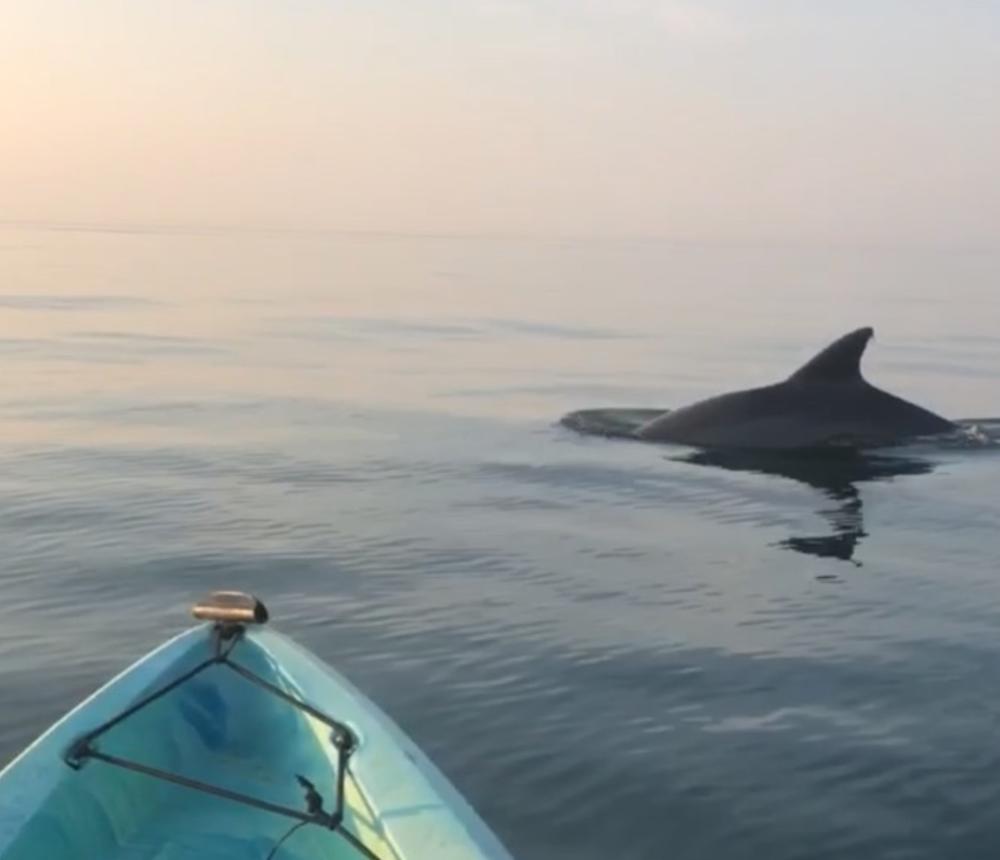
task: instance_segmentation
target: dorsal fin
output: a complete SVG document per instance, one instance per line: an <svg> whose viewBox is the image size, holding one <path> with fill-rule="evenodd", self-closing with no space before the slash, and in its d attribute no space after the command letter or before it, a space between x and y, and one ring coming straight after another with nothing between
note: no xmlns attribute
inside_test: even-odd
<svg viewBox="0 0 1000 860"><path fill-rule="evenodd" d="M843 382L861 379L860 364L861 358L869 340L874 336L872 327L864 327L846 334L825 348L789 377L792 380L803 382L813 381L818 382Z"/></svg>

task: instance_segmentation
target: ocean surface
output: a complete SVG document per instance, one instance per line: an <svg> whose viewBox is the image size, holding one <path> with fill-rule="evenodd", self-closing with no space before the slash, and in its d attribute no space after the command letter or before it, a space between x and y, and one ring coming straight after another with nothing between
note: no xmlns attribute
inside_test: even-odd
<svg viewBox="0 0 1000 860"><path fill-rule="evenodd" d="M1000 416L1000 253L977 249L744 246L635 241L545 241L356 235L6 227L0 234L0 763L110 676L188 624L188 605L213 587L248 589L265 599L278 626L349 675L421 744L521 860L992 858L1000 853L1000 453L992 446L913 450L888 462L759 467L683 449L577 435L557 423L570 409L672 407L709 394L781 378L837 336L864 324L877 329L863 366L871 381L955 419Z"/></svg>

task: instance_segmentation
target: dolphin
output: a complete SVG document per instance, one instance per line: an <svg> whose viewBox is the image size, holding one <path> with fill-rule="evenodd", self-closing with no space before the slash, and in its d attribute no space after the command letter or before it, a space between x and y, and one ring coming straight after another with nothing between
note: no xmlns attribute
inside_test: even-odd
<svg viewBox="0 0 1000 860"><path fill-rule="evenodd" d="M766 386L723 394L662 414L639 427L636 435L642 440L683 444L703 448L792 449L831 447L865 448L888 446L918 437L955 431L956 424L923 408L872 386L861 375L860 364L865 348L875 332L870 326L850 332L826 347L784 381Z"/></svg>

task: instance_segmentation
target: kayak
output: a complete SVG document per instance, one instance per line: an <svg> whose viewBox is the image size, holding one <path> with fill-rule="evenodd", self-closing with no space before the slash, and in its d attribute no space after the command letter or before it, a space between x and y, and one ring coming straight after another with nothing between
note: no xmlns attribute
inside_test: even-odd
<svg viewBox="0 0 1000 860"><path fill-rule="evenodd" d="M231 860L511 860L509 853L466 801L407 736L344 677L286 637L264 626L268 612L256 598L236 592L216 592L193 609L202 623L173 638L124 671L54 724L0 773L0 859L5 860L48 858L123 858Z"/></svg>

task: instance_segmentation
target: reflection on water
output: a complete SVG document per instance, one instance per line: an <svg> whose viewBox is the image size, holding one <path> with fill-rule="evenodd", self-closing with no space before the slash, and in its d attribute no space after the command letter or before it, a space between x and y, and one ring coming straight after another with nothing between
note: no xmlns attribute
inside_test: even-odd
<svg viewBox="0 0 1000 860"><path fill-rule="evenodd" d="M897 477L929 474L936 467L933 461L904 452L911 449L896 448L891 455L838 448L806 451L763 451L728 449L698 450L670 458L676 462L791 479L819 491L833 506L820 507L816 512L830 523L830 533L823 535L794 535L777 542L777 546L820 558L851 562L860 568L861 562L854 557L859 544L867 535L859 485L869 482L887 481ZM575 410L562 417L561 425L584 435L638 441L637 432L641 426L668 411L663 408L628 408L611 407ZM994 418L958 419L958 431L927 439L925 453L963 452L970 456L983 452L1000 450L1000 420ZM823 578L833 578L826 574L818 574ZM661 446L665 443L643 443Z"/></svg>
<svg viewBox="0 0 1000 860"><path fill-rule="evenodd" d="M860 566L854 555L859 544L869 533L865 530L862 500L858 485L867 482L888 480L895 477L929 474L935 465L927 460L897 456L880 456L851 451L796 453L734 451L716 450L695 452L675 459L685 463L782 477L797 481L817 490L827 499L834 503L834 507L820 507L817 512L830 523L831 534L815 536L792 536L779 542L780 547L815 556L848 561Z"/></svg>

